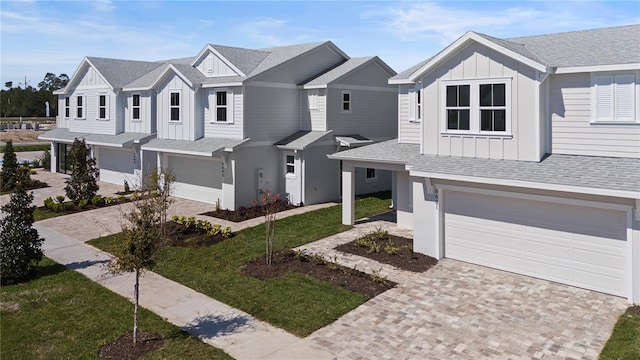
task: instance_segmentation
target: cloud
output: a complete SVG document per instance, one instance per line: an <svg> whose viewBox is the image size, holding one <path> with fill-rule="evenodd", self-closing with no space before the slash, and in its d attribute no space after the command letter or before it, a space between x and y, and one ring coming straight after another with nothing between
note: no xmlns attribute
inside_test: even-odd
<svg viewBox="0 0 640 360"><path fill-rule="evenodd" d="M542 2L525 2L516 7L507 2L491 3L465 3L465 7L460 6L462 2L442 3L431 1L416 3L399 3L389 6L371 6L362 14L362 18L377 19L385 31L404 41L414 41L435 40L441 45L447 45L470 30L487 33L493 36L502 37L520 36L532 34L548 33L567 30L573 30L616 25L611 23L611 17L606 24L598 20L597 12L609 10L601 3L594 1L586 3L580 2L556 1L552 3ZM617 16L621 23L631 23L638 20L633 18L623 19L623 16Z"/></svg>
<svg viewBox="0 0 640 360"><path fill-rule="evenodd" d="M111 0L93 0L92 4L97 11L109 13L113 11L116 7Z"/></svg>

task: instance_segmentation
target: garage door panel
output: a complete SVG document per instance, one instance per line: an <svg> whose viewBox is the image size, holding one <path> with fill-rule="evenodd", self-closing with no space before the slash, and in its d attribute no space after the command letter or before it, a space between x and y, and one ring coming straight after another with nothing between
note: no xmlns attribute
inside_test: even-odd
<svg viewBox="0 0 640 360"><path fill-rule="evenodd" d="M623 296L626 290L626 250L626 213L622 211L511 198L450 191L446 191L444 196L445 208L445 256L452 258L590 289Z"/></svg>
<svg viewBox="0 0 640 360"><path fill-rule="evenodd" d="M136 158L134 152L129 149L120 149L100 148L98 152L98 159L100 170L100 180L109 183L121 185L123 184L125 180L131 185L137 183L135 180L134 171Z"/></svg>

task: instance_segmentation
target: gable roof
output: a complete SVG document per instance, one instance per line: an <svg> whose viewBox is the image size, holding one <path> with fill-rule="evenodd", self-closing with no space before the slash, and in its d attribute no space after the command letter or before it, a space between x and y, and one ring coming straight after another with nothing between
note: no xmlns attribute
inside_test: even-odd
<svg viewBox="0 0 640 360"><path fill-rule="evenodd" d="M436 55L390 79L390 83L412 83L427 72L434 68L458 51L474 41L480 43L528 65L537 70L548 73L561 73L596 70L605 70L626 69L640 65L640 25L622 26L560 33L504 39L500 39L484 34L472 32L467 33Z"/></svg>
<svg viewBox="0 0 640 360"><path fill-rule="evenodd" d="M371 62L376 62L385 69L390 76L396 72L392 69L377 56L352 58L341 64L329 71L324 73L303 85L305 89L312 88L325 87L329 84L338 80L352 72Z"/></svg>
<svg viewBox="0 0 640 360"><path fill-rule="evenodd" d="M279 141L274 144L277 148L281 149L296 150L302 150L320 140L333 132L331 129L327 131L299 131L291 135L286 138Z"/></svg>

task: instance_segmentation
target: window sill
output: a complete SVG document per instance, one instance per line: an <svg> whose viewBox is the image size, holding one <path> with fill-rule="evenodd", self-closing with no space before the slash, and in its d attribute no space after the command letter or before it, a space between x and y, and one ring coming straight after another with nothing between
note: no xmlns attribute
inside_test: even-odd
<svg viewBox="0 0 640 360"><path fill-rule="evenodd" d="M96 121L109 121L109 119L106 119L96 118Z"/></svg>
<svg viewBox="0 0 640 360"><path fill-rule="evenodd" d="M170 120L168 121L169 125L182 125L182 122L180 121Z"/></svg>
<svg viewBox="0 0 640 360"><path fill-rule="evenodd" d="M375 178L368 178L364 180L366 181L364 182L369 183L375 182L379 179Z"/></svg>
<svg viewBox="0 0 640 360"><path fill-rule="evenodd" d="M76 120L86 120L86 118L79 118L78 119L77 117L72 119Z"/></svg>
<svg viewBox="0 0 640 360"><path fill-rule="evenodd" d="M440 135L443 136L465 137L482 138L502 138L509 139L513 138L513 135L508 133L482 133L460 132L441 132Z"/></svg>
<svg viewBox="0 0 640 360"><path fill-rule="evenodd" d="M640 122L634 121L592 121L591 120L590 125L600 126L604 125L611 126L609 125L618 126L640 126Z"/></svg>
<svg viewBox="0 0 640 360"><path fill-rule="evenodd" d="M140 119L130 119L131 122L136 123L140 123L143 121Z"/></svg>
<svg viewBox="0 0 640 360"><path fill-rule="evenodd" d="M225 121L211 121L208 123L213 124L225 125L229 125L233 124L233 122Z"/></svg>
<svg viewBox="0 0 640 360"><path fill-rule="evenodd" d="M409 123L412 124L420 124L421 122L421 120L409 120Z"/></svg>
<svg viewBox="0 0 640 360"><path fill-rule="evenodd" d="M287 173L285 176L287 179L295 179L298 177L294 174Z"/></svg>

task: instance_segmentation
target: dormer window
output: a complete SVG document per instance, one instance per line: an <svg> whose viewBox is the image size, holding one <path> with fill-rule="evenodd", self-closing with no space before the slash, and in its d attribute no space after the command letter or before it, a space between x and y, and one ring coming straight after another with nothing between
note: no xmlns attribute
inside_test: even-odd
<svg viewBox="0 0 640 360"><path fill-rule="evenodd" d="M170 121L172 121L176 122L180 121L180 93L178 92L171 92L170 95Z"/></svg>

